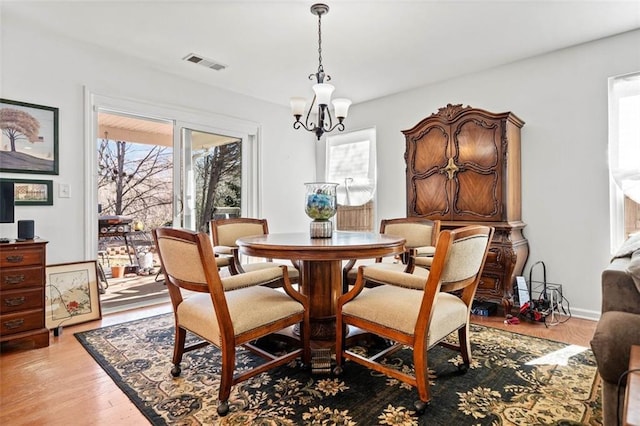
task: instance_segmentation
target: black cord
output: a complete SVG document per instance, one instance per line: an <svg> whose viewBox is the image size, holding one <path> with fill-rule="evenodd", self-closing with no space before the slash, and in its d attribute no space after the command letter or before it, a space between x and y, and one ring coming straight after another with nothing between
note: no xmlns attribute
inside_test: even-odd
<svg viewBox="0 0 640 426"><path fill-rule="evenodd" d="M68 316L68 317L61 320L58 324L56 328L58 328L62 326L64 322L70 320L73 316L67 305L64 302L61 291L55 286L51 284L47 284L47 287L49 287L53 289L57 292L58 296L60 299L61 303L64 307L67 312Z"/></svg>
<svg viewBox="0 0 640 426"><path fill-rule="evenodd" d="M616 425L621 426L620 409L620 403L619 399L622 382L627 375L631 373L640 372L640 368L634 368L636 369L632 369L624 371L620 376L617 383L616 406Z"/></svg>

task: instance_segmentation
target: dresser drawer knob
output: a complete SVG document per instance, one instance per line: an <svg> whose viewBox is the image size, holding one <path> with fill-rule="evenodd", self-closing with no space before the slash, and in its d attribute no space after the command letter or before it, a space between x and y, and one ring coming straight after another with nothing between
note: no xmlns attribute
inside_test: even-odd
<svg viewBox="0 0 640 426"><path fill-rule="evenodd" d="M8 298L5 299L5 305L8 306L13 307L18 306L24 303L27 297L21 296L20 297Z"/></svg>
<svg viewBox="0 0 640 426"><path fill-rule="evenodd" d="M24 319L14 319L16 320L12 320L4 322L4 325L6 329L15 329L21 327L24 323Z"/></svg>
<svg viewBox="0 0 640 426"><path fill-rule="evenodd" d="M24 282L25 278L25 275L12 275L10 276L5 276L5 280L4 280L6 284L18 284Z"/></svg>
<svg viewBox="0 0 640 426"><path fill-rule="evenodd" d="M24 256L20 255L9 255L11 256L7 256L6 259L9 263L19 263L23 261L24 260Z"/></svg>

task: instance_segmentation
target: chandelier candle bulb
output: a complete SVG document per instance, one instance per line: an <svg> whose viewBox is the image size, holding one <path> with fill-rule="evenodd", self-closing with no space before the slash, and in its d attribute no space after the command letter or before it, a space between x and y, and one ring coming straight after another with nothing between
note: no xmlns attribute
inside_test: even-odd
<svg viewBox="0 0 640 426"><path fill-rule="evenodd" d="M317 84L313 86L313 90L316 96L316 100L319 105L328 105L331 98L332 93L335 89L334 85L324 83L322 84Z"/></svg>
<svg viewBox="0 0 640 426"><path fill-rule="evenodd" d="M298 97L293 97L295 98L291 98L290 102L292 111L294 117L301 117L304 113L304 112L306 105L306 99Z"/></svg>
<svg viewBox="0 0 640 426"><path fill-rule="evenodd" d="M336 117L341 121L347 116L349 108L351 104L350 100L343 98L337 98L332 101Z"/></svg>

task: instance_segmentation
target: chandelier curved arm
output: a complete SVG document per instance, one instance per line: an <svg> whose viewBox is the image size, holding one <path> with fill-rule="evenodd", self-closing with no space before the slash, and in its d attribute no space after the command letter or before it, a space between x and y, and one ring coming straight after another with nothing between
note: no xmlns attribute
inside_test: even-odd
<svg viewBox="0 0 640 426"><path fill-rule="evenodd" d="M323 128L323 133L327 133L331 132L336 129L338 129L338 131L344 131L345 127L343 123L343 118L338 117L338 122L334 125L332 121L332 116L328 108L327 109L328 122L324 123Z"/></svg>
<svg viewBox="0 0 640 426"><path fill-rule="evenodd" d="M317 127L314 123L309 121L310 115L316 103L316 98L315 94L312 100L311 105L308 111L304 122L300 121L301 116L296 115L294 117L296 121L293 124L293 128L297 130L298 129L303 128L308 131L314 131L315 133Z"/></svg>
<svg viewBox="0 0 640 426"><path fill-rule="evenodd" d="M332 127L329 128L324 131L326 132L330 132L336 129L339 131L343 131L345 130L345 126L344 123L340 122L338 123L337 123Z"/></svg>
<svg viewBox="0 0 640 426"><path fill-rule="evenodd" d="M310 126L309 126L301 121L299 120L298 120L293 123L293 128L297 130L298 129L303 128L308 131L315 131L316 126L312 123L310 123Z"/></svg>
<svg viewBox="0 0 640 426"><path fill-rule="evenodd" d="M297 130L303 128L308 131L315 133L318 141L324 133L328 133L336 129L343 131L345 130L345 126L343 122L344 118L340 117L337 118L338 122L334 124L334 119L328 106L317 105L318 124L316 124L310 120L310 115L316 105L316 97L314 94L311 105L307 112L304 122L301 121L302 115L294 115L295 121L293 124L293 128Z"/></svg>

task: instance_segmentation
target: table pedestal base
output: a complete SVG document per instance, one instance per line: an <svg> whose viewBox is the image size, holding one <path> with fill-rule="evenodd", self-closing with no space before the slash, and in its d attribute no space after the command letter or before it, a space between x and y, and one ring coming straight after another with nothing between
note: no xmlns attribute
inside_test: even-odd
<svg viewBox="0 0 640 426"><path fill-rule="evenodd" d="M310 299L310 304L311 340L330 341L335 341L335 308L338 298L342 293L342 261L302 261L300 267L301 283L300 290L302 294L307 295Z"/></svg>

